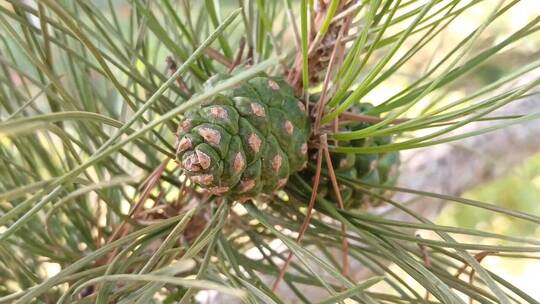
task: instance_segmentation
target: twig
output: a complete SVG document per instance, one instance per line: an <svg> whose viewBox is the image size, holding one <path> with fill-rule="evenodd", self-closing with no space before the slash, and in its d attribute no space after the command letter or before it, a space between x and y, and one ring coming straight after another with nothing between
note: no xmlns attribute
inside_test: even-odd
<svg viewBox="0 0 540 304"><path fill-rule="evenodd" d="M480 252L475 255L474 256L475 259L480 262L481 261L487 256L491 254L498 253L495 251L483 251L481 252ZM470 265L467 263L464 264L458 271L455 276L456 278L460 276Z"/></svg>
<svg viewBox="0 0 540 304"><path fill-rule="evenodd" d="M146 184L142 192L141 197L138 201L132 208L127 216L132 217L138 212L150 195L151 191L158 182L165 169L167 165L171 158L166 158L160 166L159 166L150 174ZM124 220L115 230L106 242L109 243L115 240L118 236L123 235L128 231L125 226L128 222ZM116 250L110 254L108 258L108 262L116 254Z"/></svg>
<svg viewBox="0 0 540 304"><path fill-rule="evenodd" d="M426 249L426 247L422 244L418 243L424 263L424 264L428 269L431 265L431 261ZM425 300L428 301L429 301L430 294L429 291L426 290ZM421 236L420 234L416 234L416 237L421 238Z"/></svg>
<svg viewBox="0 0 540 304"><path fill-rule="evenodd" d="M247 55L246 62L247 65L251 65L254 64L254 50L252 46L249 46Z"/></svg>
<svg viewBox="0 0 540 304"><path fill-rule="evenodd" d="M317 24L317 33L313 39L311 41L309 45L308 52L308 57L312 55L320 41L325 37L321 35L320 27L321 29L322 22L319 21L326 19L324 17L327 13L327 5L321 0L319 0L318 10L316 12L315 16L312 17L312 24L311 28L315 28L315 24ZM308 36L311 37L312 35Z"/></svg>
<svg viewBox="0 0 540 304"><path fill-rule="evenodd" d="M315 127L316 133L319 129L321 120L323 115L325 102L326 97L330 80L331 72L332 74L333 67L336 63L336 59L338 58L338 51L343 45L339 43L335 45L335 46L332 52L329 64L324 78L322 92L319 100L316 107L317 111L315 123ZM342 26L338 35L338 42L343 34L344 34L345 30L349 31L348 30L351 20L350 18L345 21L345 24ZM341 56L345 53L339 52ZM341 57L339 61L341 61Z"/></svg>
<svg viewBox="0 0 540 304"><path fill-rule="evenodd" d="M187 95L188 98L192 96L192 94L187 85L183 80L181 76L179 76L176 80L178 86L183 93ZM171 74L175 73L178 67L176 62L171 56L167 56L166 58L166 62L169 70L170 70Z"/></svg>
<svg viewBox="0 0 540 304"><path fill-rule="evenodd" d="M328 170L334 191L338 201L338 204L341 209L345 209L344 203L342 198L337 180L332 163L330 153L328 148L327 137L325 133L321 137L321 142L322 148L324 152ZM346 226L342 221L341 225L342 243L342 256L343 266L342 273L344 276L348 276L349 270L349 263L348 258L349 246L348 241L346 235Z"/></svg>
<svg viewBox="0 0 540 304"><path fill-rule="evenodd" d="M218 51L210 47L208 47L207 49L206 47L205 53L211 58L222 64L228 68L231 68L232 64L229 59L222 54Z"/></svg>
<svg viewBox="0 0 540 304"><path fill-rule="evenodd" d="M350 16L351 13L355 12L356 9L361 7L364 5L364 1L358 1L357 3L353 4L352 4L353 2L351 2L345 5L344 9L338 14L337 14L333 17L332 22L336 22L348 16ZM353 5L347 6L350 4L351 4Z"/></svg>
<svg viewBox="0 0 540 304"><path fill-rule="evenodd" d="M474 255L474 258L479 262L477 263L481 263L483 259L489 255L497 253L496 251L483 251ZM455 276L456 278L460 276L470 265L467 263L461 267L458 271ZM469 275L469 284L472 286L474 282L475 269L471 267L471 271ZM473 298L469 296L469 303L473 304Z"/></svg>
<svg viewBox="0 0 540 304"><path fill-rule="evenodd" d="M239 47L236 54L234 62L233 62L228 71L230 73L232 73L235 68L240 64L243 54L245 47L246 42L244 37L240 38Z"/></svg>

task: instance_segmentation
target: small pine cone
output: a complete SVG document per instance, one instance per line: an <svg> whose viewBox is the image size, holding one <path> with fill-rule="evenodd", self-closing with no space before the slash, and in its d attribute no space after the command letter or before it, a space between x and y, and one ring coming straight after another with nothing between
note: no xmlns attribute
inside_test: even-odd
<svg viewBox="0 0 540 304"><path fill-rule="evenodd" d="M371 184L380 185L391 186L395 185L398 175L398 168L400 163L399 152L364 154L342 153L333 152L331 154L332 164L337 175ZM379 205L383 202L382 200L366 194L345 184L340 184L340 193L343 201L346 208L354 209L362 207ZM390 144L393 140L389 135L384 137L368 138L363 139L339 142L339 146L360 147L366 147ZM319 194L331 201L338 202L330 178L325 176L321 178ZM367 127L371 124L365 123L354 123L343 127L343 131L356 131ZM353 108L353 112L362 113L373 107L370 103L362 103ZM382 189L372 188L368 190L383 197L387 195ZM310 172L304 172L304 177L314 176Z"/></svg>
<svg viewBox="0 0 540 304"><path fill-rule="evenodd" d="M188 112L179 127L178 138L177 159L191 181L214 194L242 200L255 197L262 193L269 194L285 185L289 175L303 168L307 160L307 141L310 135L310 122L304 106L293 94L293 90L283 79L267 77L256 77L238 87L218 95L211 102L200 108Z"/></svg>
<svg viewBox="0 0 540 304"><path fill-rule="evenodd" d="M369 184L391 186L395 185L398 177L398 170L400 162L399 152L389 152L385 153L363 154L354 155L354 170L352 170L356 175L357 179ZM367 205L376 206L384 202L382 200L354 189L349 189L351 196L350 200L346 203L351 208L356 208ZM362 147L377 146L389 144L393 141L391 136L385 136L381 137L376 137L357 140L350 143L351 146ZM360 113L365 112L374 107L368 103L361 103L354 110ZM349 131L356 131L367 127L371 124L359 123L349 127ZM383 189L372 188L368 191L381 196L387 196ZM351 157L349 155L344 157Z"/></svg>

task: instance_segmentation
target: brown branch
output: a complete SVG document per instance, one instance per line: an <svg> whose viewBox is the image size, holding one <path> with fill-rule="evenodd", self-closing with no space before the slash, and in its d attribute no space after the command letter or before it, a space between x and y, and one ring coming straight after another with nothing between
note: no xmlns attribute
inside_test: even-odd
<svg viewBox="0 0 540 304"><path fill-rule="evenodd" d="M184 94L186 94L188 98L192 96L192 94L187 85L183 80L182 76L178 76L176 80L177 85ZM171 74L174 74L178 68L176 61L170 56L166 56L166 62Z"/></svg>
<svg viewBox="0 0 540 304"><path fill-rule="evenodd" d="M423 244L419 243L418 243L424 263L424 264L428 269L431 265L431 260L428 253L426 248ZM429 297L430 295L429 291L426 290L425 300L428 301L429 301ZM415 235L419 238L421 238L421 235L419 234Z"/></svg>
<svg viewBox="0 0 540 304"><path fill-rule="evenodd" d="M319 131L320 124L324 111L324 106L326 103L326 97L330 80L331 75L333 71L334 65L343 60L344 50L344 45L340 44L336 44L332 52L330 59L329 65L324 78L322 92L319 100L316 106L317 114L316 112L315 128L315 132ZM352 19L348 18L345 22L344 26L342 26L338 35L338 40L349 28L350 23Z"/></svg>
<svg viewBox="0 0 540 304"><path fill-rule="evenodd" d="M242 58L245 47L246 42L244 37L242 37L239 43L239 47L236 54L234 62L231 65L228 72L231 73L232 73L235 68L241 63Z"/></svg>
<svg viewBox="0 0 540 304"><path fill-rule="evenodd" d="M328 171L333 188L335 194L337 198L339 208L346 209L341 195L340 189L334 170L330 154L328 147L326 134L324 134L321 139L321 144L322 144ZM343 264L342 269L342 273L344 276L348 276L349 270L349 264L348 260L349 246L348 241L346 235L346 227L344 223L341 223L342 249L342 258Z"/></svg>
<svg viewBox="0 0 540 304"><path fill-rule="evenodd" d="M205 52L209 57L222 64L226 67L230 69L232 67L233 63L226 57L218 51L210 47L209 47L205 49Z"/></svg>

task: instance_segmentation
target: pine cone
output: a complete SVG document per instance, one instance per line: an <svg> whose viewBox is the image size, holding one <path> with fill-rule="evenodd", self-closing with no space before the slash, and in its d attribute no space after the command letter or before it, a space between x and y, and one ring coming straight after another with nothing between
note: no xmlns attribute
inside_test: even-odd
<svg viewBox="0 0 540 304"><path fill-rule="evenodd" d="M304 106L293 94L293 90L283 79L263 76L254 78L238 87L215 96L211 102L204 106L186 113L185 118L179 127L178 138L177 159L191 181L214 194L242 200L255 197L260 193L268 194L285 185L290 175L304 167L307 160L307 141L310 135L310 122Z"/></svg>
<svg viewBox="0 0 540 304"><path fill-rule="evenodd" d="M398 152L366 154L340 153L334 152L331 155L333 168L336 174L347 178L359 180L370 184L391 186L395 184L398 176L398 169L400 161ZM340 182L340 193L346 208L358 208L363 206L380 204L383 201L362 192ZM383 145L393 142L391 136L383 136L385 137L367 138L345 142L339 142L339 146L365 147ZM337 202L337 198L331 182L328 176L322 176L319 193L324 196L327 200ZM367 127L371 124L365 123L356 123L344 127L342 131L356 131ZM355 112L362 113L373 107L370 103L362 103L352 110ZM368 190L381 196L385 196L386 192L380 189L373 188ZM306 176L311 173L305 172Z"/></svg>

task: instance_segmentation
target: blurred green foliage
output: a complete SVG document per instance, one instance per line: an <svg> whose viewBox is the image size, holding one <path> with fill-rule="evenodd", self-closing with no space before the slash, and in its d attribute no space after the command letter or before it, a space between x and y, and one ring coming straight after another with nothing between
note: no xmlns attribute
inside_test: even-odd
<svg viewBox="0 0 540 304"><path fill-rule="evenodd" d="M526 211L532 214L540 214L540 154L528 159L524 163L513 169L504 177L475 188L464 195L465 197L485 202L490 202L497 205L511 209L516 210ZM486 231L503 234L508 234L533 237L540 237L540 229L537 225L518 220L514 218L506 217L489 211L457 204L449 204L442 212L437 222L440 224L480 229Z"/></svg>

